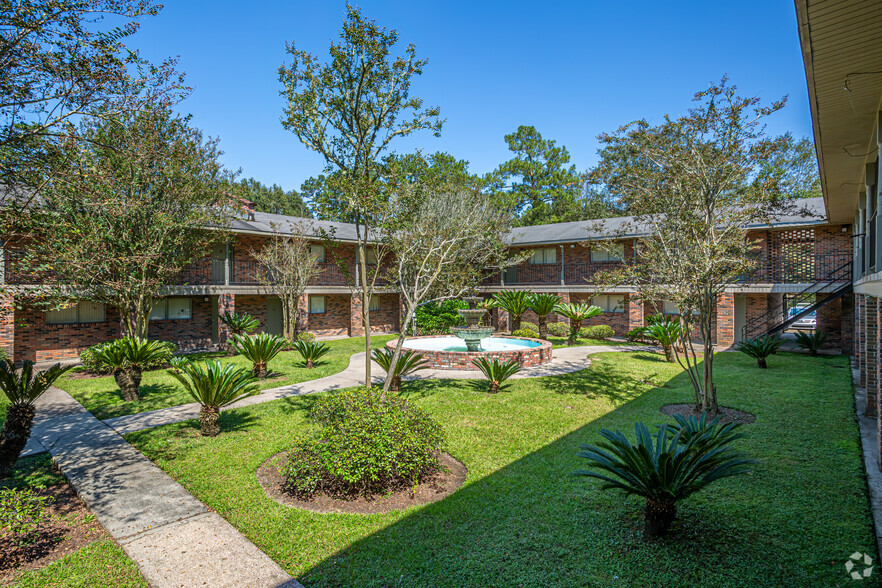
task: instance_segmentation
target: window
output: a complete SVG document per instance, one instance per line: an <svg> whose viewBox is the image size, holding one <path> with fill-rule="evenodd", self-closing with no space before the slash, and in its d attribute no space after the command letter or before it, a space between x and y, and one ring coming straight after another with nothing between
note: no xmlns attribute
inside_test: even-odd
<svg viewBox="0 0 882 588"><path fill-rule="evenodd" d="M183 320L192 318L191 298L167 298L161 300L155 305L151 311L150 318L151 321L158 320Z"/></svg>
<svg viewBox="0 0 882 588"><path fill-rule="evenodd" d="M326 312L325 307L325 296L321 295L310 295L309 298L309 314L323 314Z"/></svg>
<svg viewBox="0 0 882 588"><path fill-rule="evenodd" d="M87 301L83 301L63 309L48 311L46 315L46 324L65 324L98 323L106 321L104 303L96 303Z"/></svg>
<svg viewBox="0 0 882 588"><path fill-rule="evenodd" d="M371 265L377 265L377 255L376 250L372 249L366 249L366 264ZM360 263L360 251L356 248L356 259L357 263Z"/></svg>
<svg viewBox="0 0 882 588"><path fill-rule="evenodd" d="M369 311L371 312L380 310L380 300L379 296L371 296L369 306Z"/></svg>
<svg viewBox="0 0 882 588"><path fill-rule="evenodd" d="M536 249L529 260L529 265L546 264L552 264L556 263L556 253L557 249L554 247L548 247L544 248Z"/></svg>
<svg viewBox="0 0 882 588"><path fill-rule="evenodd" d="M619 262L623 261L624 253L624 247L620 244L611 244L609 249L606 248L592 247L591 252L591 262Z"/></svg>
<svg viewBox="0 0 882 588"><path fill-rule="evenodd" d="M325 263L326 259L325 252L325 245L311 245L310 250L311 254L315 257L318 263Z"/></svg>
<svg viewBox="0 0 882 588"><path fill-rule="evenodd" d="M665 300L663 303L662 313L666 315L679 315L680 313L678 307L673 303L669 301ZM695 309L692 314L695 315L701 314Z"/></svg>
<svg viewBox="0 0 882 588"><path fill-rule="evenodd" d="M625 305L624 300L624 295L611 294L613 295L598 295L592 297L592 304L602 308L607 313L623 313Z"/></svg>

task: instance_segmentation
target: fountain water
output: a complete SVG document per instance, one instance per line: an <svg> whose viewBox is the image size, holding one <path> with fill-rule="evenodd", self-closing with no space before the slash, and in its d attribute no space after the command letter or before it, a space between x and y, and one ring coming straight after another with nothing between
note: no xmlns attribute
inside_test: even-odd
<svg viewBox="0 0 882 588"><path fill-rule="evenodd" d="M493 331L493 327L485 327L478 324L486 313L487 309L477 308L478 303L483 299L479 297L464 297L463 299L468 305L469 309L458 309L457 312L466 319L467 327L452 327L450 330L453 335L465 341L468 351L481 351L481 340L491 335Z"/></svg>

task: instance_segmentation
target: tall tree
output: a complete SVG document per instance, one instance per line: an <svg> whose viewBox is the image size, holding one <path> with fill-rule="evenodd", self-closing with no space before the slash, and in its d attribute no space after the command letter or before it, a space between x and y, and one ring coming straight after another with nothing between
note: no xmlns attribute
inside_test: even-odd
<svg viewBox="0 0 882 588"><path fill-rule="evenodd" d="M496 190L506 189L509 196L513 201L521 225L528 225L581 220L580 208L578 202L581 196L584 181L577 171L575 165L570 165L570 156L568 150L554 141L544 139L535 127L521 125L515 132L504 136L505 140L515 157L500 165L493 173Z"/></svg>
<svg viewBox="0 0 882 588"><path fill-rule="evenodd" d="M781 145L780 149L767 161L760 172L758 181L762 182L772 178L779 184L782 195L793 199L821 197L822 193L818 163L815 150L814 142L806 137L797 140L788 132L777 138Z"/></svg>
<svg viewBox="0 0 882 588"><path fill-rule="evenodd" d="M252 177L234 182L232 188L241 197L254 203L256 210L274 214L311 218L311 212L301 196L296 190L286 191L276 184L268 187Z"/></svg>
<svg viewBox="0 0 882 588"><path fill-rule="evenodd" d="M362 322L365 331L367 355L371 350L369 301L384 261L381 250L377 250L377 263L370 267L367 260L368 242L375 237L371 231L379 226L385 204L378 186L380 160L392 141L420 130L430 130L438 137L443 123L439 107L424 107L422 99L410 96L412 80L423 73L427 60L417 58L413 44L406 46L404 55L392 57L391 51L398 41L398 33L378 26L374 21L366 20L360 10L348 4L339 42L330 46L330 61L322 65L317 57L290 44L286 48L292 62L280 66L279 74L287 104L282 121L283 126L293 132L306 147L321 154L328 164L328 172L341 171L339 186L344 198L344 213L354 217L359 255L356 291L362 302ZM366 382L370 384L371 364L366 363Z"/></svg>
<svg viewBox="0 0 882 588"><path fill-rule="evenodd" d="M640 242L638 263L624 268L616 279L632 285L644 300L672 302L678 307L683 353L677 356L693 384L696 409L713 413L719 410L713 370L714 319L719 296L753 269L756 260L755 245L747 239L746 226L795 209L792 201L782 197L781 178L773 174L761 175L766 162L782 153L784 142L764 136L764 119L785 105L785 99L764 106L756 97L744 98L737 94L737 88L725 79L694 95L695 105L679 118L665 117L662 123L654 126L641 119L610 134L600 134L600 161L592 175L594 180L621 196L634 219L620 228L621 234L646 234ZM700 355L690 337L696 327L703 343Z"/></svg>
<svg viewBox="0 0 882 588"><path fill-rule="evenodd" d="M194 261L207 255L213 245L226 239L228 198L222 188L230 179L220 163L217 140L205 139L200 131L190 126L188 117L177 116L165 105L155 105L152 109L120 115L118 119L88 118L82 122L77 132L87 141L64 140L54 150L52 165L57 172L40 193L40 199L20 219L15 231L24 238L25 249L18 263L26 271L43 273L45 285L56 285L56 298L69 299L73 296L106 304L120 309L125 332L128 336L146 337L150 312L163 287L175 283L181 272ZM204 230L209 225L218 230Z"/></svg>

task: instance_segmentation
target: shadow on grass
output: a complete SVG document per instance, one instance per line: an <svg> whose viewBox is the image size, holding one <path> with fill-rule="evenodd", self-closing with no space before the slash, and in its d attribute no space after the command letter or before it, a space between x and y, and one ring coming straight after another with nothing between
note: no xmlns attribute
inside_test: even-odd
<svg viewBox="0 0 882 588"><path fill-rule="evenodd" d="M156 397L165 396L177 391L176 386L169 384L156 383L139 386L139 399L142 400L155 399ZM121 393L119 389L114 391L117 396L121 397Z"/></svg>

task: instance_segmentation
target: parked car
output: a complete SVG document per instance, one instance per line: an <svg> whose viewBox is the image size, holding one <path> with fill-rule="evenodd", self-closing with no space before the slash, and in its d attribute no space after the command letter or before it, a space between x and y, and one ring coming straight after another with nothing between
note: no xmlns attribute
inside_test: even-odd
<svg viewBox="0 0 882 588"><path fill-rule="evenodd" d="M809 329L814 330L817 326L817 315L816 311L813 311L801 317L790 325L790 328L795 329ZM794 305L794 306L789 309L788 317L792 317L802 312L806 309L810 307L810 304L804 303Z"/></svg>

